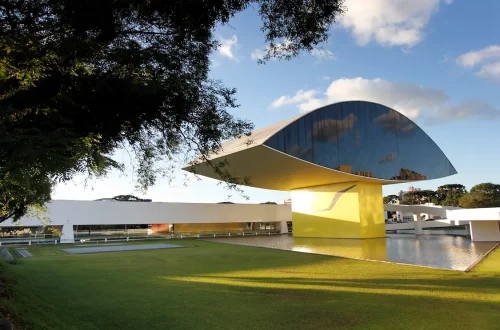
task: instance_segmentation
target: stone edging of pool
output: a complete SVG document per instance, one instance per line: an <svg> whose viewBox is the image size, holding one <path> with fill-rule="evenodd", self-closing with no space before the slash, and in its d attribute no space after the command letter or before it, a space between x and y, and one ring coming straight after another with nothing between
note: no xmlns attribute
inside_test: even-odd
<svg viewBox="0 0 500 330"><path fill-rule="evenodd" d="M469 272L471 271L478 265L487 257L497 248L500 246L500 243L498 243L494 246L480 258L473 263L465 270L462 272Z"/></svg>

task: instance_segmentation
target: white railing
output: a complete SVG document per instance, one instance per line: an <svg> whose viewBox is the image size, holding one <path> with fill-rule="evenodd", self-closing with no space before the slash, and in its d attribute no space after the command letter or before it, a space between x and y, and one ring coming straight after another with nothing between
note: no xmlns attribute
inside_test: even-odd
<svg viewBox="0 0 500 330"><path fill-rule="evenodd" d="M216 232L194 233L174 233L163 235L145 235L141 236L139 235L119 236L113 235L107 236L103 235L82 237L75 237L75 243L99 243L122 242L156 239L198 239L219 237L258 236L263 236L280 235L280 233L275 231L243 231L241 232ZM0 246L4 245L15 246L28 246L34 244L60 244L59 238L47 239L28 238L24 239L0 240Z"/></svg>

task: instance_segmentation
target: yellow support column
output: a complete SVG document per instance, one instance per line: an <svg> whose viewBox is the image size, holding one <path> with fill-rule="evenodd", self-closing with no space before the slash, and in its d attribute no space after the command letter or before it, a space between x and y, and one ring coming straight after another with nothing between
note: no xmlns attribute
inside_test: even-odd
<svg viewBox="0 0 500 330"><path fill-rule="evenodd" d="M298 189L292 191L292 211L293 237L360 238L370 238L385 237L385 221L383 211L382 185L376 183L354 182L331 184Z"/></svg>

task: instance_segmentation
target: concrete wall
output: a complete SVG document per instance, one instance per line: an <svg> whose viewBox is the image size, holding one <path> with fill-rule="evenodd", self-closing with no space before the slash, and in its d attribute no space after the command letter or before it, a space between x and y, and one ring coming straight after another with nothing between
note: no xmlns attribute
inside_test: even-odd
<svg viewBox="0 0 500 330"><path fill-rule="evenodd" d="M384 210L389 211L397 211L405 213L415 213L428 214L441 217L446 219L447 212L451 210L460 209L455 207L445 206L423 205L411 205L389 204L384 204Z"/></svg>
<svg viewBox="0 0 500 330"><path fill-rule="evenodd" d="M245 230L246 223L238 222L232 222L228 223L207 223L185 224L176 224L174 227L174 233L180 234L181 233L200 233L223 232L240 232Z"/></svg>
<svg viewBox="0 0 500 330"><path fill-rule="evenodd" d="M69 200L55 200L47 205L49 211L46 215L51 222L45 225L62 225L66 224L79 225L143 224L217 223L252 222L268 222L291 221L291 205L255 204L223 204L189 203L136 202L79 201ZM0 223L0 227L25 226L42 226L42 220L35 218L23 218L14 223L10 220Z"/></svg>
<svg viewBox="0 0 500 330"><path fill-rule="evenodd" d="M500 208L480 208L470 209L446 210L446 217L448 220L463 221L500 221Z"/></svg>
<svg viewBox="0 0 500 330"><path fill-rule="evenodd" d="M470 221L471 241L500 241L500 221Z"/></svg>
<svg viewBox="0 0 500 330"><path fill-rule="evenodd" d="M421 227L422 229L429 228L434 228L449 227L453 225L454 225L454 223L450 224L451 223L447 220L436 220L432 221L422 221ZM386 225L386 230L404 230L415 229L415 221L411 222L405 223L387 224Z"/></svg>

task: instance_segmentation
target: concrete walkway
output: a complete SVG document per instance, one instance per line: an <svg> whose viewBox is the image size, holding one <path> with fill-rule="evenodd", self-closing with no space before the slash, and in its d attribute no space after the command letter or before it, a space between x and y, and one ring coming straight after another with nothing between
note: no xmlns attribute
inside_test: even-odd
<svg viewBox="0 0 500 330"><path fill-rule="evenodd" d="M169 244L148 244L146 245L136 245L114 246L87 247L83 248L81 247L77 248L63 249L61 250L71 254L81 254L94 253L111 252L132 251L139 250L162 249L177 248L181 248L185 246Z"/></svg>

